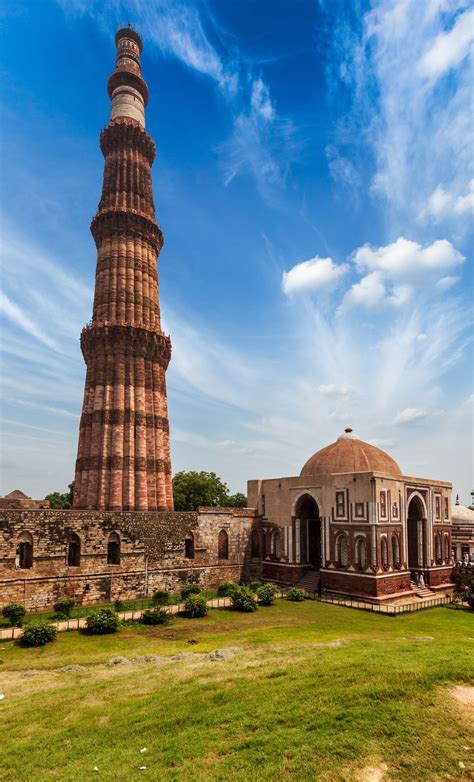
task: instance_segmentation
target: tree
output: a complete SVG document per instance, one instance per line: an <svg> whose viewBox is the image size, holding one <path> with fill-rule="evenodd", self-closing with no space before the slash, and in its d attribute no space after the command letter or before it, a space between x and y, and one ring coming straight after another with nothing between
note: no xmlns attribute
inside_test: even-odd
<svg viewBox="0 0 474 782"><path fill-rule="evenodd" d="M51 509L70 509L73 503L74 481L68 485L69 491L64 493L57 492L53 492L47 495L45 499L49 501Z"/></svg>
<svg viewBox="0 0 474 782"><path fill-rule="evenodd" d="M226 506L228 498L228 491L227 487L215 473L189 471L191 472L181 471L176 474L173 479L173 487L174 505L176 511L194 511L200 506L214 507L219 506Z"/></svg>
<svg viewBox="0 0 474 782"><path fill-rule="evenodd" d="M233 495L229 495L226 505L227 507L242 508L247 508L247 496L240 492Z"/></svg>

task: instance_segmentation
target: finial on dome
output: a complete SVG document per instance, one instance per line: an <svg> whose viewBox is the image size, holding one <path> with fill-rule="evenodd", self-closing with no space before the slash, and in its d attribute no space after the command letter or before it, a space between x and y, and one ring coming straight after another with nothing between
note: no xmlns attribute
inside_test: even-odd
<svg viewBox="0 0 474 782"><path fill-rule="evenodd" d="M460 505L459 496L457 493L456 498L456 502L455 504L456 506Z"/></svg>
<svg viewBox="0 0 474 782"><path fill-rule="evenodd" d="M339 440L352 439L358 439L356 435L353 433L353 429L350 427L346 427L342 435L337 439Z"/></svg>

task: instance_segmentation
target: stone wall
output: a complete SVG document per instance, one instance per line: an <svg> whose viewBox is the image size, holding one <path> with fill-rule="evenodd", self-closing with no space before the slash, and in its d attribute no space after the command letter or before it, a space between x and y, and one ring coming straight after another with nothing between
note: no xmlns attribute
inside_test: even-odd
<svg viewBox="0 0 474 782"><path fill-rule="evenodd" d="M79 605L142 597L159 587L175 592L188 580L196 581L206 588L216 587L222 580L236 580L258 578L261 573L260 559L251 557L250 535L253 528L259 529L259 520L252 509L202 509L195 513L149 512L111 512L64 510L8 510L0 513L0 607L11 601L23 602L31 611L51 606L61 596L72 596ZM32 568L20 568L19 543L32 540ZM108 542L111 534L120 540L120 564L108 564ZM80 560L77 566L68 565L68 546L75 535L80 540ZM224 529L228 537L228 559L218 558L218 535ZM193 558L185 556L185 538L193 541Z"/></svg>
<svg viewBox="0 0 474 782"><path fill-rule="evenodd" d="M387 576L372 576L352 573L348 571L321 570L321 581L326 591L330 592L341 593L350 596L355 596L359 595L371 598L379 598L384 599L410 590L410 575L407 571Z"/></svg>

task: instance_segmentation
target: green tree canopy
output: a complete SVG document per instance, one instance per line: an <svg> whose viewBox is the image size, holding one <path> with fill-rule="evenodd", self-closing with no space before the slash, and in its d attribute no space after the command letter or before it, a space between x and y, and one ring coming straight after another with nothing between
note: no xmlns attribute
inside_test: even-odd
<svg viewBox="0 0 474 782"><path fill-rule="evenodd" d="M247 502L244 494L238 493L234 495L229 495L228 487L214 472L180 471L173 477L173 487L174 505L176 511L195 511L199 506L216 507L245 507Z"/></svg>
<svg viewBox="0 0 474 782"><path fill-rule="evenodd" d="M74 481L68 485L69 491L64 493L57 492L53 492L49 494L44 498L47 500L49 500L51 509L69 509L72 507L73 501Z"/></svg>

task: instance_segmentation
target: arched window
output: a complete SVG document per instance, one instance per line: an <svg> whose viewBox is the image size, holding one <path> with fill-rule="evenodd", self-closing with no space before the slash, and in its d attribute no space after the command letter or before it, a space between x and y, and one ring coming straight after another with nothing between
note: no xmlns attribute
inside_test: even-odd
<svg viewBox="0 0 474 782"><path fill-rule="evenodd" d="M382 567L384 568L388 568L388 547L387 540L384 536L381 540L381 557Z"/></svg>
<svg viewBox="0 0 474 782"><path fill-rule="evenodd" d="M265 559L267 556L268 547L267 544L267 532L264 528L262 531L262 559Z"/></svg>
<svg viewBox="0 0 474 782"><path fill-rule="evenodd" d="M391 540L392 548L392 561L394 566L396 567L400 565L400 546L398 536L393 535Z"/></svg>
<svg viewBox="0 0 474 782"><path fill-rule="evenodd" d="M194 559L195 554L194 549L194 537L192 533L188 533L185 539L185 557L189 559Z"/></svg>
<svg viewBox="0 0 474 782"><path fill-rule="evenodd" d="M438 532L435 536L435 551L436 561L439 565L440 564L442 560L442 553L441 538Z"/></svg>
<svg viewBox="0 0 474 782"><path fill-rule="evenodd" d="M271 538L271 555L278 560L281 556L281 541L280 534L279 530L273 530Z"/></svg>
<svg viewBox="0 0 474 782"><path fill-rule="evenodd" d="M120 539L118 533L112 532L109 536L107 548L107 564L120 565L121 552Z"/></svg>
<svg viewBox="0 0 474 782"><path fill-rule="evenodd" d="M21 569L30 569L33 565L33 540L32 535L28 532L22 532L18 538L17 553L17 557L18 567Z"/></svg>
<svg viewBox="0 0 474 782"><path fill-rule="evenodd" d="M449 535L445 535L445 560L447 564L450 560L450 544Z"/></svg>
<svg viewBox="0 0 474 782"><path fill-rule="evenodd" d="M223 529L219 532L218 539L218 558L226 560L229 558L228 551L228 536L227 531Z"/></svg>
<svg viewBox="0 0 474 782"><path fill-rule="evenodd" d="M69 536L67 544L67 565L71 567L80 567L81 549L81 542L79 537L76 533L72 532Z"/></svg>
<svg viewBox="0 0 474 782"><path fill-rule="evenodd" d="M343 567L347 567L348 561L348 538L344 535L340 535L337 540L336 547L336 557L338 566Z"/></svg>
<svg viewBox="0 0 474 782"><path fill-rule="evenodd" d="M360 570L364 570L366 566L366 558L367 560L366 551L366 543L364 538L358 538L356 542L355 552L356 558L356 564Z"/></svg>
<svg viewBox="0 0 474 782"><path fill-rule="evenodd" d="M260 554L260 546L259 533L257 529L253 529L251 535L251 558L259 558Z"/></svg>

